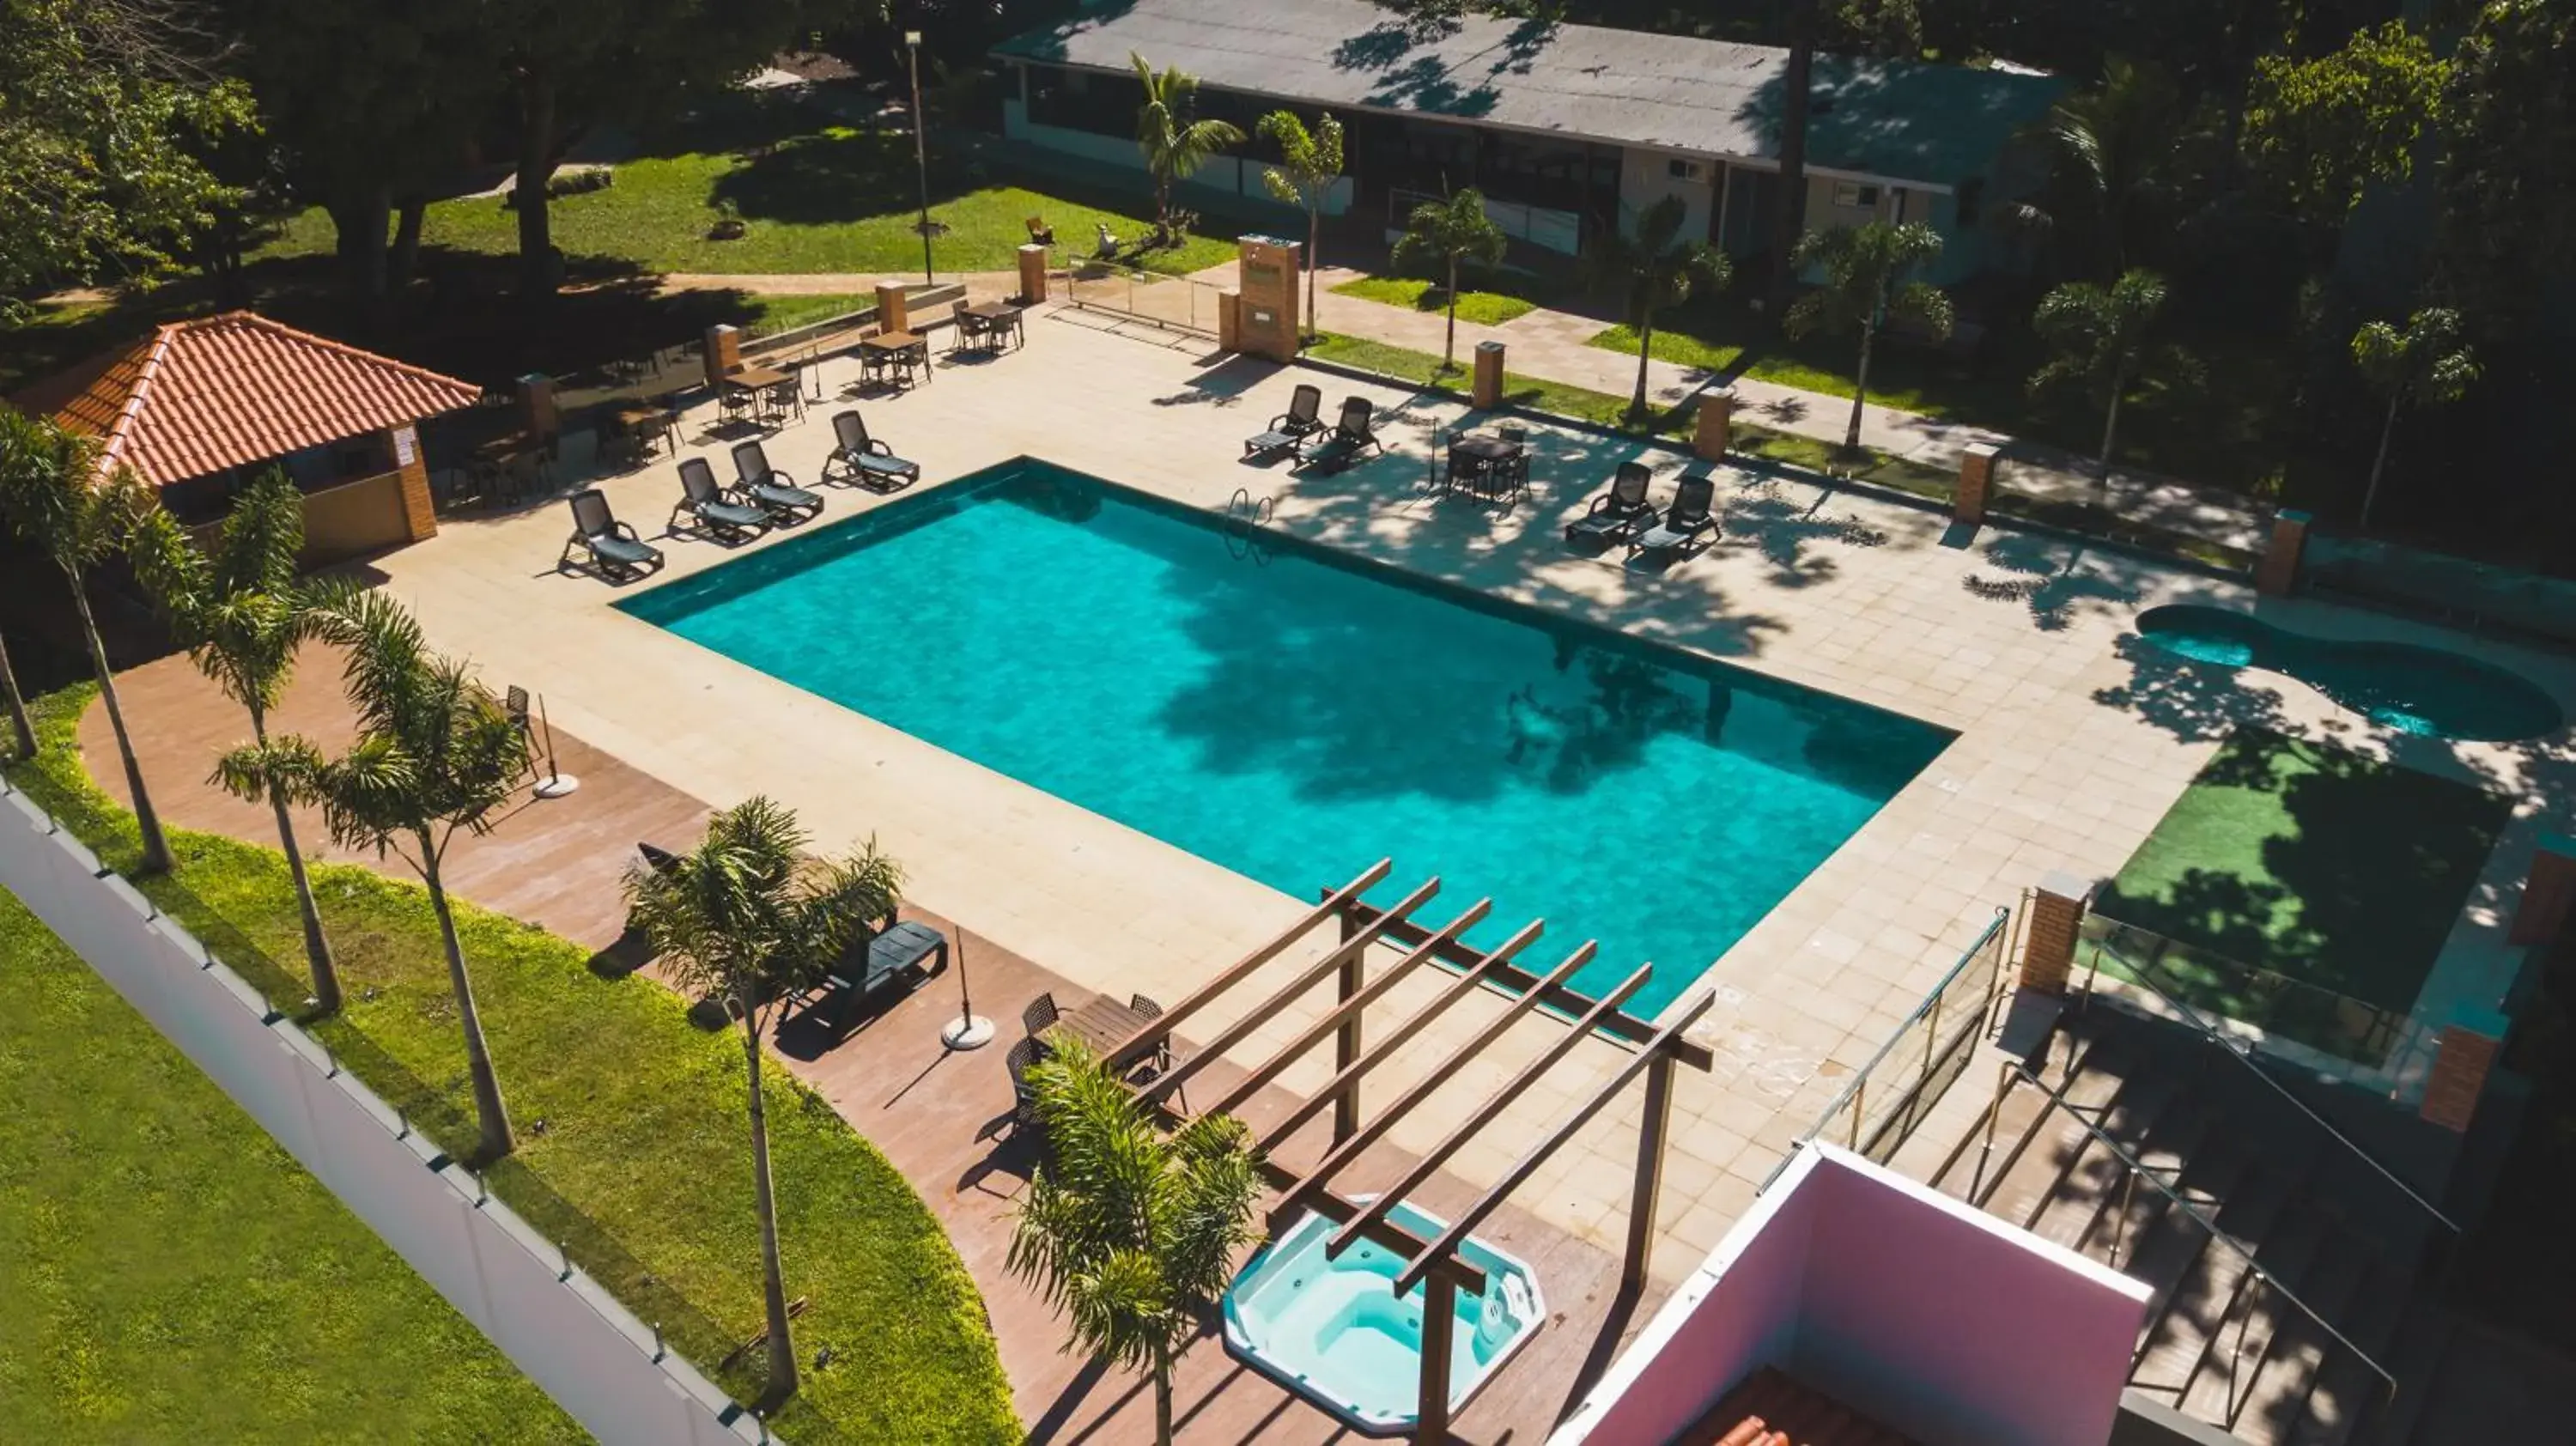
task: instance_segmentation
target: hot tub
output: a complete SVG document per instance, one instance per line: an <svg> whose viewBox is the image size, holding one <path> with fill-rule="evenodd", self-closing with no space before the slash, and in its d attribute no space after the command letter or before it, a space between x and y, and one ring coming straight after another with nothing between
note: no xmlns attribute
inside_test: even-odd
<svg viewBox="0 0 2576 1446"><path fill-rule="evenodd" d="M1320 1406L1362 1434L1384 1437L1409 1432L1417 1421L1424 1289L1420 1284L1399 1299L1392 1288L1403 1262L1370 1241L1357 1242L1337 1260L1326 1260L1323 1245L1337 1227L1323 1216L1310 1214L1255 1255L1238 1275L1223 1301L1227 1352ZM1523 1262L1470 1236L1459 1253L1488 1276L1484 1293L1457 1295L1451 1354L1451 1408L1458 1411L1543 1323L1545 1308L1535 1277ZM1405 1202L1390 1209L1390 1220L1427 1241L1444 1231L1446 1222Z"/></svg>

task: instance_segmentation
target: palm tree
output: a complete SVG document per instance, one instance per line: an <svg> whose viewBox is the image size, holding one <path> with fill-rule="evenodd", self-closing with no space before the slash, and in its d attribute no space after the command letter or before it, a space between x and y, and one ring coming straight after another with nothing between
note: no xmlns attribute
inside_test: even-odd
<svg viewBox="0 0 2576 1446"><path fill-rule="evenodd" d="M224 761L260 766L241 773L218 767L216 781L245 801L270 803L300 911L316 1009L326 1015L341 1007L341 989L290 814L288 781L262 770L269 761L267 720L291 679L299 645L313 632L312 594L299 581L298 564L303 538L302 496L282 470L271 468L240 496L224 522L212 557L200 550L167 512L156 508L145 516L127 550L139 579L201 671L248 713L254 744Z"/></svg>
<svg viewBox="0 0 2576 1446"><path fill-rule="evenodd" d="M1810 231L1798 244L1795 261L1800 271L1819 266L1826 276L1823 286L1800 297L1784 317L1786 330L1794 340L1815 334L1857 330L1861 338L1853 404L1844 446L1857 449L1875 338L1888 319L1903 321L1927 332L1936 340L1947 338L1956 317L1949 298L1934 285L1909 278L1911 271L1937 257L1943 245L1939 233L1924 223L1872 222L1861 226Z"/></svg>
<svg viewBox="0 0 2576 1446"><path fill-rule="evenodd" d="M99 443L52 422L0 408L0 515L18 535L38 548L61 572L68 585L119 752L141 837L140 873L168 872L173 862L168 843L142 776L87 591L88 571L123 549L138 519L159 505L129 469L119 467L102 476Z"/></svg>
<svg viewBox="0 0 2576 1446"><path fill-rule="evenodd" d="M1131 52L1131 64L1145 96L1138 112L1138 144L1154 186L1158 230L1175 245L1179 240L1170 203L1174 183L1189 176L1221 148L1240 143L1245 137L1239 128L1220 119L1189 119L1199 81L1174 66L1157 73L1142 56Z"/></svg>
<svg viewBox="0 0 2576 1446"><path fill-rule="evenodd" d="M1480 191L1469 187L1439 201L1422 202L1409 215L1404 233L1393 248L1393 258L1400 266L1444 269L1446 278L1447 328L1442 370L1454 367L1455 320L1461 262L1491 265L1503 259L1509 239L1486 212Z"/></svg>
<svg viewBox="0 0 2576 1446"><path fill-rule="evenodd" d="M2096 276L2115 277L2127 267L2132 235L2150 219L2155 204L2178 196L2187 186L2210 128L2205 108L2194 105L2162 69L2113 56L2106 60L2101 86L2060 99L2036 131L2036 138L2051 160L2050 176L2037 194L2010 207L2005 215L2019 225L2050 235L2069 236L2078 248L2089 251Z"/></svg>
<svg viewBox="0 0 2576 1446"><path fill-rule="evenodd" d="M506 1156L515 1144L485 1037L441 871L443 857L459 830L484 834L529 768L524 737L493 696L469 676L462 662L429 652L417 622L387 595L352 591L310 611L315 635L346 650L344 688L357 721L357 739L339 759L325 759L311 741L291 734L235 751L218 766L228 781L257 779L296 802L318 802L331 836L344 846L398 855L421 877L440 931L475 1097L482 1161Z"/></svg>
<svg viewBox="0 0 2576 1446"><path fill-rule="evenodd" d="M1147 1371L1153 1383L1158 1446L1171 1446L1173 1365L1230 1282L1235 1253L1255 1236L1250 1219L1262 1188L1247 1130L1226 1115L1193 1119L1167 1138L1098 1059L1077 1043L1067 1043L1030 1071L1038 1121L1051 1152L1021 1201L1006 1264L1069 1317L1071 1348L1104 1357L1113 1366Z"/></svg>
<svg viewBox="0 0 2576 1446"><path fill-rule="evenodd" d="M780 1400L795 1390L798 1376L778 1241L762 1081L762 1036L779 1004L816 976L867 921L893 912L900 895L902 869L870 843L846 860L822 864L806 858L808 836L789 809L760 796L715 816L698 848L662 870L632 869L625 884L633 923L684 987L721 999L742 1028L766 1305L769 1391Z"/></svg>
<svg viewBox="0 0 2576 1446"><path fill-rule="evenodd" d="M1321 207L1331 187L1340 177L1344 161L1343 126L1328 112L1322 113L1311 133L1296 113L1283 109L1266 114L1256 128L1281 147L1282 164L1263 169L1263 183L1275 199L1304 208L1309 224L1309 240L1305 260L1307 287L1306 325L1310 336L1318 329L1315 317Z"/></svg>
<svg viewBox="0 0 2576 1446"><path fill-rule="evenodd" d="M2452 308L2419 308L2401 329L2385 321L2368 322L2357 331L2351 343L2355 364L2374 393L2388 401L2382 432L2363 501L2358 524L2366 529L2380 485L2400 409L2417 402L2452 403L2460 399L2481 373L2472 351L2460 341L2461 317Z"/></svg>
<svg viewBox="0 0 2576 1446"><path fill-rule="evenodd" d="M9 658L4 640L0 640L0 695L5 695L17 756L32 759L37 751L37 741L22 693Z"/></svg>
<svg viewBox="0 0 2576 1446"><path fill-rule="evenodd" d="M2120 412L2128 387L2135 381L2181 381L2196 377L2198 367L2178 346L2156 342L2154 334L2167 298L2165 279L2150 271L2133 268L2108 287L2087 281L2056 286L2041 302L2033 315L2034 328L2059 354L2031 376L2028 388L2034 393L2074 383L2090 387L2107 408L2098 463L2098 479L2107 482Z"/></svg>
<svg viewBox="0 0 2576 1446"><path fill-rule="evenodd" d="M1699 240L1682 237L1687 207L1680 196L1665 196L1640 214L1633 237L1613 230L1599 237L1589 264L1595 276L1623 289L1627 313L1638 329L1639 366L1629 415L1641 415L1647 411L1649 360L1656 312L1661 308L1685 304L1696 292L1721 292L1732 280L1732 263L1724 253Z"/></svg>

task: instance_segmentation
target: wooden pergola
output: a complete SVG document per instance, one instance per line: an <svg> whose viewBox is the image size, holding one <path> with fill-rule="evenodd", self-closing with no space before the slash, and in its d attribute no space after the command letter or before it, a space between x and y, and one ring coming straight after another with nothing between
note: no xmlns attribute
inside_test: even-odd
<svg viewBox="0 0 2576 1446"><path fill-rule="evenodd" d="M1542 975L1512 961L1544 933L1544 920L1533 920L1495 948L1480 953L1459 940L1491 912L1491 900L1479 900L1436 929L1412 917L1439 893L1440 880L1428 879L1391 908L1379 909L1360 897L1391 874L1392 860L1381 859L1270 941L1248 953L1112 1050L1107 1064L1120 1075L1157 1052L1185 1025L1329 921L1339 924L1339 944L1138 1091L1169 1125L1235 1111L1330 1036L1334 1042L1334 1076L1258 1139L1266 1181L1277 1193L1266 1220L1272 1234L1304 1211L1319 1213L1339 1226L1325 1248L1332 1259L1364 1239L1405 1260L1393 1289L1425 1288L1417 1442L1440 1442L1448 1436L1455 1294L1485 1290L1485 1273L1458 1253L1462 1244L1509 1196L1641 1074L1647 1082L1621 1279L1632 1292L1644 1285L1652 1245L1676 1066L1710 1070L1712 1051L1684 1036L1715 1002L1707 990L1656 1025L1621 1009L1652 977L1652 965L1641 966L1598 998L1580 994L1566 984L1597 952L1587 940ZM1627 1062L1533 1145L1435 1239L1424 1241L1387 1213L1589 1036L1599 1036L1632 1051ZM1471 1111L1396 1182L1363 1206L1336 1188L1337 1175L1512 1026L1545 1007L1569 1021L1562 1035ZM1489 988L1516 996L1501 1013L1482 1025L1373 1116L1362 1109L1362 1081L1468 996ZM1173 1108L1185 1085L1329 977L1335 981L1334 1005L1222 1096L1195 1112ZM1423 965L1436 961L1457 971L1445 988L1371 1044L1363 1032L1363 1013ZM1302 1175L1277 1163L1270 1154L1330 1103L1333 1143L1320 1162ZM1372 975L1368 955L1380 943L1406 952Z"/></svg>

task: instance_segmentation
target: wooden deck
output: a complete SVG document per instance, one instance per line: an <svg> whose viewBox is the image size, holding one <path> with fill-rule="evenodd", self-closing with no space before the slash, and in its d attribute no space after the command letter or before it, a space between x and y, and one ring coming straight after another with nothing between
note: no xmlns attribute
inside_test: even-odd
<svg viewBox="0 0 2576 1446"><path fill-rule="evenodd" d="M1003 1058L1027 1001L1048 990L1070 1011L1090 993L946 920L907 909L951 937L951 968L909 996L851 1018L833 1018L830 1006L785 1020L773 1037L775 1051L902 1171L938 1215L983 1295L1020 1413L1033 1442L1106 1445L1152 1439L1152 1393L1137 1379L1070 1353L1056 1315L1004 1268L1014 1206L1027 1178L1029 1151L1006 1127L1013 1101ZM455 893L601 950L625 930L618 883L640 839L683 848L696 840L710 807L558 730L554 740L562 768L583 780L579 792L562 800L522 799L484 836L458 839L447 873ZM1507 1205L1479 1234L1532 1266L1549 1306L1546 1326L1455 1422L1455 1438L1485 1446L1539 1442L1661 1301L1662 1286L1619 1300L1617 1258ZM182 658L168 658L119 676L154 800L168 823L275 845L268 810L226 796L205 781L215 754L247 737L245 718ZM1228 1357L1212 1329L1180 1362L1175 1405L1179 1441L1194 1443L1358 1441L1356 1432ZM351 732L334 665L311 659L272 723L335 748ZM1000 1036L987 1049L958 1055L940 1045L940 1027L958 1014L961 974L979 1013L995 1019ZM103 709L92 707L79 732L99 784L126 802ZM1382 1143L1353 1166L1346 1183L1359 1192L1401 1177L1413 1157ZM1459 1211L1480 1193L1444 1171L1411 1196L1433 1213ZM312 815L297 820L308 855L365 863L405 877L402 863L338 850ZM1289 1166L1311 1165L1329 1134L1329 1111L1281 1152ZM1297 1100L1274 1086L1241 1112L1256 1130L1284 1116ZM1234 1065L1219 1061L1190 1083L1212 1100L1244 1078Z"/></svg>

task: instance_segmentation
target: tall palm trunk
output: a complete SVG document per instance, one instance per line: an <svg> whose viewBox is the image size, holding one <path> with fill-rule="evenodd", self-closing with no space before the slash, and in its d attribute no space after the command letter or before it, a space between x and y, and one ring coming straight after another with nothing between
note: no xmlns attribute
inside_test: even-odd
<svg viewBox="0 0 2576 1446"><path fill-rule="evenodd" d="M749 1088L749 1110L754 1160L757 1215L760 1229L767 1339L770 1399L783 1399L798 1388L797 1356L792 1341L780 1253L762 1086L762 1050L749 1001L743 1001L741 1011Z"/></svg>
<svg viewBox="0 0 2576 1446"><path fill-rule="evenodd" d="M1172 1446L1174 1425L1172 1375L1173 1363L1168 1354L1157 1347L1153 1372L1153 1382L1156 1419L1156 1446Z"/></svg>
<svg viewBox="0 0 2576 1446"><path fill-rule="evenodd" d="M335 967L285 796L273 787L268 790L282 849L286 856L302 922L305 949L314 986L316 1006L321 1014L337 1013L344 1002ZM255 740L264 750L268 742L263 708L255 706L248 708Z"/></svg>
<svg viewBox="0 0 2576 1446"><path fill-rule="evenodd" d="M1305 331L1310 337L1320 335L1320 326L1316 316L1316 272L1320 242L1320 209L1310 203L1309 210L1310 232L1306 258L1307 303Z"/></svg>
<svg viewBox="0 0 2576 1446"><path fill-rule="evenodd" d="M37 751L37 743L31 720L5 646L5 640L0 640L0 693L4 693L18 755L25 758L33 758Z"/></svg>
<svg viewBox="0 0 2576 1446"><path fill-rule="evenodd" d="M481 1160L487 1164L508 1155L514 1148L514 1139L475 1003L461 945L440 876L438 857L425 830L417 835L423 877L439 927L466 1050L478 1119Z"/></svg>
<svg viewBox="0 0 2576 1446"><path fill-rule="evenodd" d="M1775 324L1785 317L1795 279L1795 264L1791 256L1804 230L1807 180L1805 166L1809 123L1816 20L1816 0L1791 0L1788 28L1789 53L1783 70L1777 206L1774 222L1769 304Z"/></svg>
<svg viewBox="0 0 2576 1446"><path fill-rule="evenodd" d="M2357 524L2361 529L2367 527L2381 483L2402 399L2401 395L2392 395L2383 425L2383 430L2374 460Z"/></svg>
<svg viewBox="0 0 2576 1446"><path fill-rule="evenodd" d="M1654 325L1654 308L1642 307L1641 314L1638 373L1630 410L1632 417L1646 414L1648 403L1649 362Z"/></svg>
<svg viewBox="0 0 2576 1446"><path fill-rule="evenodd" d="M522 296L530 300L551 297L555 287L547 187L555 161L556 98L552 81L531 71L520 80L520 143L515 175L516 209Z"/></svg>
<svg viewBox="0 0 2576 1446"><path fill-rule="evenodd" d="M146 874L167 873L173 862L167 840L147 790L122 712L119 697L80 573L65 570L104 703L118 746L141 837L142 853L139 871Z"/></svg>
<svg viewBox="0 0 2576 1446"><path fill-rule="evenodd" d="M1860 445L1860 436L1877 325L1873 321L1861 327L1861 349L1855 377L1855 394L1847 428L1845 449L1857 449Z"/></svg>
<svg viewBox="0 0 2576 1446"><path fill-rule="evenodd" d="M1454 366L1454 349L1458 287L1458 263L1453 255L1447 265L1446 310L1446 338L1444 344L1443 371L1447 370Z"/></svg>
<svg viewBox="0 0 2576 1446"><path fill-rule="evenodd" d="M2098 463L2098 482L2106 486L2110 475L2113 447L2125 386L2125 365L2114 369L2111 392Z"/></svg>

